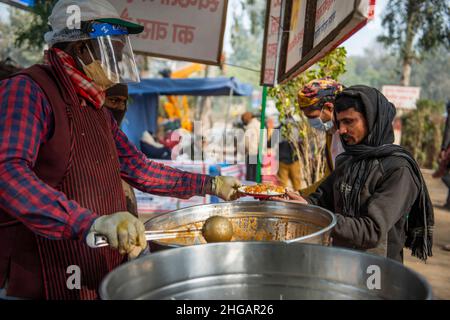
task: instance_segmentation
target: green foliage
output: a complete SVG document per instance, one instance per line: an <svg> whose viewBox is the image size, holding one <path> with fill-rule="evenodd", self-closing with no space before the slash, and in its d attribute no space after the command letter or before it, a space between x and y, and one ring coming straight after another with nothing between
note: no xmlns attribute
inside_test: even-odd
<svg viewBox="0 0 450 320"><path fill-rule="evenodd" d="M446 101L450 99L450 94L449 90L450 86L450 78L449 74L450 66L450 52L441 46L434 54L428 54L424 55L422 63L416 65L413 70L411 77L411 84L422 88L421 95L422 99L429 99L437 101Z"/></svg>
<svg viewBox="0 0 450 320"><path fill-rule="evenodd" d="M3 60L9 57L22 67L26 67L42 60L42 48L37 49L28 47L26 42L23 47L19 47L15 44L18 36L22 30L32 23L35 18L35 15L29 12L19 9L11 7L8 11L9 21L0 21L0 60ZM42 35L40 35L41 39Z"/></svg>
<svg viewBox="0 0 450 320"><path fill-rule="evenodd" d="M54 5L58 1L54 0L37 0L31 11L35 14L31 17L33 17L29 23L23 24L18 25L17 37L15 43L16 46L20 48L29 48L33 50L42 50L45 44L44 39L44 35L49 29L48 22L48 18Z"/></svg>
<svg viewBox="0 0 450 320"><path fill-rule="evenodd" d="M417 109L407 114L402 117L403 124L402 133L402 145L410 151L421 166L425 168L433 168L437 162L437 158L439 154L440 148L442 141L444 120L443 113L445 109L443 102L436 102L429 100L419 100L417 104Z"/></svg>
<svg viewBox="0 0 450 320"><path fill-rule="evenodd" d="M342 83L348 86L359 84L363 84L374 87L381 90L383 85L399 85L400 81L400 63L398 58L387 54L378 48L375 47L366 51L363 56L352 56L347 58L347 71L341 78ZM439 101L447 101L450 97L448 89L450 86L450 79L448 71L450 68L450 53L444 48L439 48L436 53L424 55L423 59L421 63L413 62L413 68L411 76L411 85L421 87L421 98Z"/></svg>
<svg viewBox="0 0 450 320"><path fill-rule="evenodd" d="M353 56L347 57L346 73L341 77L341 81L347 86L359 84L363 84L374 87L380 90L383 85L397 85L400 80L399 59L390 55L386 55L384 51L379 52L377 47L371 49L366 49L363 56Z"/></svg>
<svg viewBox="0 0 450 320"><path fill-rule="evenodd" d="M229 6L237 6L232 10L233 18L233 23L231 31L231 45L233 52L229 57L227 63L231 65L226 65L226 75L230 77L235 77L244 82L249 83L256 87L259 87L262 52L265 9L265 1L245 0L231 0Z"/></svg>
<svg viewBox="0 0 450 320"><path fill-rule="evenodd" d="M448 49L450 45L450 8L448 0L391 0L387 6L383 16L382 24L385 29L386 33L378 37L378 40L393 51L402 61L404 68L402 72L402 83L409 86L411 64L422 59L424 55L429 53L442 46Z"/></svg>
<svg viewBox="0 0 450 320"><path fill-rule="evenodd" d="M379 37L379 41L398 52L402 58L420 58L424 54L442 45L450 47L450 8L448 0L394 0L389 2L383 17L382 25L386 28L387 33ZM412 40L411 47L408 47L409 36Z"/></svg>
<svg viewBox="0 0 450 320"><path fill-rule="evenodd" d="M283 137L289 140L295 146L297 146L298 137L294 133L298 132L301 139L301 145L295 150L301 162L302 174L304 186L309 185L321 179L324 173L325 165L325 160L323 156L323 152L325 145L325 135L310 127L306 118L300 110L297 99L297 93L305 84L314 79L322 78L328 76L336 80L346 71L346 52L345 48L338 48L332 52L312 67L295 78L282 85L269 89L268 95L275 100L276 107L280 113L280 121L283 123L282 132ZM294 118L300 119L300 121L293 121Z"/></svg>

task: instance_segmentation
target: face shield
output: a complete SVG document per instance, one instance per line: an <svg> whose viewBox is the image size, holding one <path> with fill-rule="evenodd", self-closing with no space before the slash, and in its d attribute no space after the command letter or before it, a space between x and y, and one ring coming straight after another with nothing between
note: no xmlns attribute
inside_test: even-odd
<svg viewBox="0 0 450 320"><path fill-rule="evenodd" d="M94 23L89 23L88 32L91 38L87 45L88 52L92 61L90 64L85 64L81 61L85 74L105 90L119 83L125 84L135 82L140 82L140 79L132 48L127 29L123 27L106 23Z"/></svg>

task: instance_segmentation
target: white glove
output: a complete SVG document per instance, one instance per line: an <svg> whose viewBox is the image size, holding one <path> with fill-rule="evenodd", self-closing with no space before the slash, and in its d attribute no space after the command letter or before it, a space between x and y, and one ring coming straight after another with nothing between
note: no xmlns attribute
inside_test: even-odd
<svg viewBox="0 0 450 320"><path fill-rule="evenodd" d="M239 197L238 189L241 184L239 180L233 177L219 176L213 178L212 183L211 190L212 194L217 196L226 201L235 200Z"/></svg>
<svg viewBox="0 0 450 320"><path fill-rule="evenodd" d="M147 242L145 236L145 228L143 223L129 212L118 212L113 214L99 217L94 222L89 232L92 233L97 233L106 236L111 247L118 249L120 254L128 254L130 259L136 258L147 246Z"/></svg>

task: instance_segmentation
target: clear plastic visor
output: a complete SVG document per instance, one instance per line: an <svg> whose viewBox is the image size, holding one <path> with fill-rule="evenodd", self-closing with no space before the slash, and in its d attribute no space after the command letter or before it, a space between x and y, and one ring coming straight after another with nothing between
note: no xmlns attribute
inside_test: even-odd
<svg viewBox="0 0 450 320"><path fill-rule="evenodd" d="M110 81L117 84L120 83L124 84L136 82L140 82L139 74L130 40L128 35L108 35L106 36L101 36L90 40L93 59L99 61L106 76Z"/></svg>

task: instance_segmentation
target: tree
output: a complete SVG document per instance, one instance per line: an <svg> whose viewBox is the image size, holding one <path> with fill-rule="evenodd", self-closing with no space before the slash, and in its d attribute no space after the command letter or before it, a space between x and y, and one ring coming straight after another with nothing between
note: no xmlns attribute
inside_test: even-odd
<svg viewBox="0 0 450 320"><path fill-rule="evenodd" d="M391 0L389 3L384 14L382 24L386 29L386 34L379 36L378 40L396 52L401 59L402 63L401 84L408 87L410 83L412 64L417 61L420 61L424 54L434 50L442 45L448 48L450 47L450 7L447 0Z"/></svg>
<svg viewBox="0 0 450 320"><path fill-rule="evenodd" d="M227 76L234 76L240 80L251 84L256 87L259 86L263 41L265 10L265 1L247 0L232 0L230 3L231 13L233 17L233 22L231 34L231 46L233 51L227 60L230 65L227 66Z"/></svg>
<svg viewBox="0 0 450 320"><path fill-rule="evenodd" d="M44 39L44 35L49 29L48 22L48 18L50 15L53 7L57 0L36 0L31 10L33 14L33 18L27 24L18 24L17 37L15 43L18 48L24 47L29 48L35 50L42 50L45 44Z"/></svg>
<svg viewBox="0 0 450 320"><path fill-rule="evenodd" d="M435 54L426 55L422 63L413 70L411 78L411 84L422 87L421 94L422 99L430 99L436 101L445 102L450 100L450 94L449 90L450 86L450 77L449 73L450 67L450 53L445 48L441 47Z"/></svg>
<svg viewBox="0 0 450 320"><path fill-rule="evenodd" d="M377 88L381 91L383 85L394 85L398 84L401 78L401 68L398 58L388 54L377 46L366 50L362 56L353 56L347 58L347 71L341 78L341 82L347 86L359 84L363 84ZM450 54L443 46L434 53L429 53L424 55L421 63L415 66L411 73L411 85L421 87L421 98L437 101L446 102L450 97L449 93L450 81L448 70L450 70Z"/></svg>
<svg viewBox="0 0 450 320"><path fill-rule="evenodd" d="M442 140L444 122L444 118L442 115L445 109L444 103L440 102L436 102L429 100L419 100L417 104L417 109L403 116L402 143L413 155L420 165L419 166L432 169L437 163L437 157L438 157Z"/></svg>
<svg viewBox="0 0 450 320"><path fill-rule="evenodd" d="M9 10L9 21L0 21L0 61L9 58L13 60L18 66L25 67L41 61L43 56L41 48L32 48L27 46L28 43L24 43L22 48L16 45L16 41L19 33L26 27L30 25L35 18L35 15L29 12L19 9L11 7Z"/></svg>

